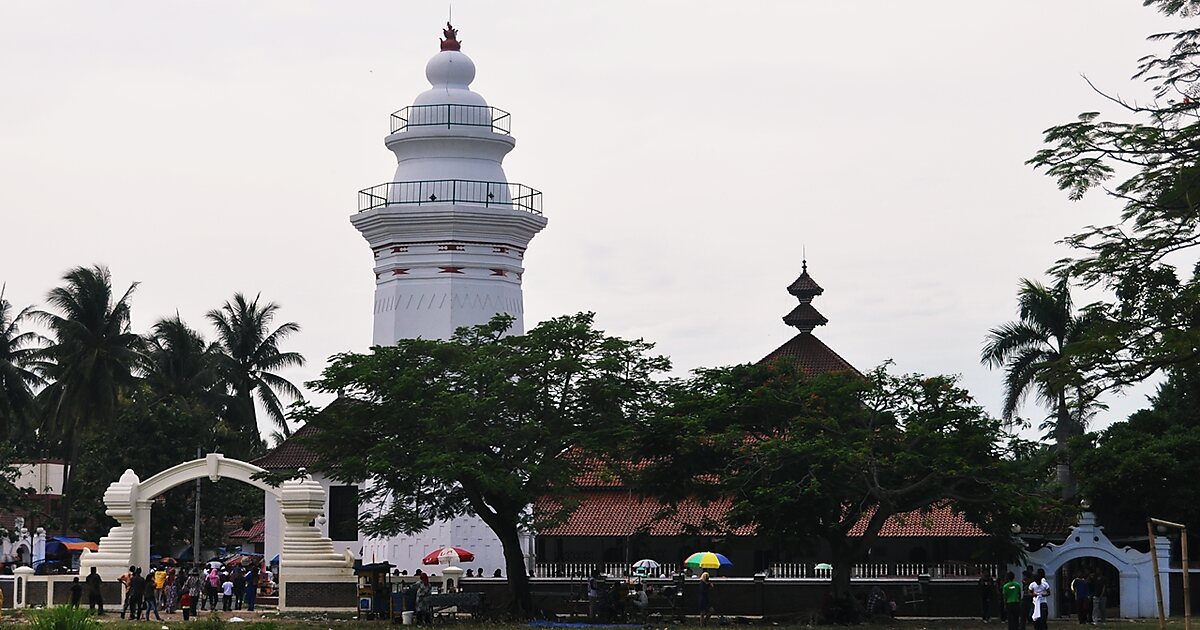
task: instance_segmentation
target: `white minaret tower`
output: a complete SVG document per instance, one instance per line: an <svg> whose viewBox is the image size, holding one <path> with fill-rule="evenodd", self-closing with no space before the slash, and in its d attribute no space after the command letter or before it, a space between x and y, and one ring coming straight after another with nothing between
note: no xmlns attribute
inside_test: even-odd
<svg viewBox="0 0 1200 630"><path fill-rule="evenodd" d="M508 182L501 161L515 146L506 112L488 105L483 97L468 88L475 76L474 62L461 52L456 30L447 22L440 50L426 65L426 76L433 87L417 96L413 104L391 114L391 131L384 143L396 156L398 162L393 181L359 191L359 212L350 219L368 242L375 256L374 345L389 345L406 338L448 339L458 327L483 324L500 312L515 317L512 333L523 333L522 259L529 242L547 223L541 212L541 192L522 185ZM362 558L390 562L411 571L421 567L420 558L443 544L464 547L477 555L471 566L505 567L501 544L479 518L466 516L433 524L429 529L411 536L360 539ZM529 534L522 541L532 559L533 539Z"/></svg>
<svg viewBox="0 0 1200 630"><path fill-rule="evenodd" d="M440 51L429 60L424 73L433 87L417 96L413 105L392 113L392 133L385 138L385 145L396 155L398 164L392 181L359 191L359 212L350 219L371 246L375 259L374 345L390 345L403 338L447 339L459 327L484 323L499 312L515 317L513 332L523 333L522 259L529 242L547 223L541 212L541 192L507 180L501 161L516 143L509 131L509 113L488 105L483 97L468 88L475 76L474 62L461 52L456 30L448 23Z"/></svg>

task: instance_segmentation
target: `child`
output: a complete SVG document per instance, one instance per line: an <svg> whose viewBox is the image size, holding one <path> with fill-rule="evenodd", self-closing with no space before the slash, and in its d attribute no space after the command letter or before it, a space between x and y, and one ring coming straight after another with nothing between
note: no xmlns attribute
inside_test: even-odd
<svg viewBox="0 0 1200 630"><path fill-rule="evenodd" d="M180 605L182 609L183 619L185 621L189 621L193 597L190 591L185 590L180 599Z"/></svg>
<svg viewBox="0 0 1200 630"><path fill-rule="evenodd" d="M70 608L78 608L82 595L83 587L78 576L74 577L74 578L70 588Z"/></svg>
<svg viewBox="0 0 1200 630"><path fill-rule="evenodd" d="M233 584L227 575L222 585L222 602L224 611L230 611L232 602L233 590Z"/></svg>

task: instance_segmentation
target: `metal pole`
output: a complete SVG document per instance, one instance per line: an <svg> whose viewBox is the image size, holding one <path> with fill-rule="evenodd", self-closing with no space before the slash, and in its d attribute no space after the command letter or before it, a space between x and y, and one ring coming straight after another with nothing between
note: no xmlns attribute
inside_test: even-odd
<svg viewBox="0 0 1200 630"><path fill-rule="evenodd" d="M1184 626L1185 630L1191 630L1191 606L1189 582L1188 548L1187 531L1186 527L1181 527L1181 552L1182 556L1184 612Z"/></svg>
<svg viewBox="0 0 1200 630"><path fill-rule="evenodd" d="M1165 630L1165 613L1164 609L1162 587L1160 577L1160 570L1157 556L1156 541L1153 522L1148 521L1147 524L1155 586L1160 630Z"/></svg>
<svg viewBox="0 0 1200 630"><path fill-rule="evenodd" d="M192 542L193 552L193 563L197 565L200 561L200 503L201 481L198 477L195 482L194 530ZM197 447L197 459L200 458L201 449Z"/></svg>

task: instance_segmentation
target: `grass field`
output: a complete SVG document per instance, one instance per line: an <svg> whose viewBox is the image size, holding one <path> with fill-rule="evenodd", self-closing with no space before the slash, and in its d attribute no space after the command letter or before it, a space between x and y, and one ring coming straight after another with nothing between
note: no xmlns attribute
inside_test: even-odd
<svg viewBox="0 0 1200 630"><path fill-rule="evenodd" d="M318 628L346 630L384 630L395 626L385 621L359 621L352 613L312 614L242 613L224 613L217 620L207 614L185 623L176 615L152 622L126 620L113 613L98 618L102 626L119 626L133 630L210 630L313 630ZM898 619L880 623L864 624L858 627L897 630L1006 630L1006 624L995 622L985 624L977 619ZM458 622L450 621L437 623L436 627L446 629L452 628L509 629L528 628L525 624L475 623L464 620ZM709 627L723 628L752 627L834 629L846 626L816 626L750 622L730 622L723 625L714 621ZM1095 627L1116 629L1123 628L1151 630L1159 627L1156 620L1113 620ZM28 616L18 612L6 611L0 618L0 627L30 627ZM1049 623L1051 629L1067 630L1080 626L1075 621L1066 619ZM1166 627L1171 630L1183 630L1185 626L1181 619L1171 619ZM655 624L646 628L699 628L698 625L667 625ZM229 622L230 617L241 617L243 622Z"/></svg>

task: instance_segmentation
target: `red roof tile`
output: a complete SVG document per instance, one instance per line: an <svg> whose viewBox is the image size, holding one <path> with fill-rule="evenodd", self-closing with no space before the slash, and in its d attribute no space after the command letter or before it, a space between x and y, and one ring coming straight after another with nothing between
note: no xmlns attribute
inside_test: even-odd
<svg viewBox="0 0 1200 630"><path fill-rule="evenodd" d="M789 359L796 362L801 369L813 374L848 371L859 373L856 369L839 355L810 333L802 332L763 358L759 363L766 363L781 359Z"/></svg>
<svg viewBox="0 0 1200 630"><path fill-rule="evenodd" d="M307 448L300 445L299 439L307 436L316 435L318 430L310 425L305 425L298 430L267 454L250 463L269 470L294 469L304 467L312 467L318 463L319 457Z"/></svg>
<svg viewBox="0 0 1200 630"><path fill-rule="evenodd" d="M244 539L248 543L260 543L264 542L265 524L265 519L261 518L254 521L250 529L239 529L232 532L227 536L230 538L239 538Z"/></svg>
<svg viewBox="0 0 1200 630"><path fill-rule="evenodd" d="M919 511L891 517L885 523L879 534L880 537L900 537L907 538L930 537L987 537L984 532L947 506L938 506L925 513ZM863 517L848 534L853 537L861 536L865 528L866 522L874 512L872 511Z"/></svg>
<svg viewBox="0 0 1200 630"><path fill-rule="evenodd" d="M754 527L741 527L732 532L724 532L712 524L720 522L730 506L729 500L715 501L706 505L691 501L680 503L677 512L663 518L658 518L663 505L655 500L639 497L626 491L584 491L577 509L560 524L542 529L537 534L544 536L577 536L586 537L609 536L627 536L643 532L652 536L675 536L688 534L715 535L727 533L738 536L754 535ZM948 507L942 506L925 513L917 512L892 517L886 522L878 536L890 538L951 537L986 537L985 533ZM535 516L545 516L558 509L559 503L552 498L543 498L535 504ZM861 536L867 516L851 530L850 536Z"/></svg>
<svg viewBox="0 0 1200 630"><path fill-rule="evenodd" d="M694 501L685 501L670 515L660 515L665 506L656 500L639 497L624 491L595 491L584 493L576 510L561 524L539 530L538 535L559 536L625 536L641 533L657 536L671 536L693 533L703 535L716 535L727 533L713 526L729 510L729 500L710 503L706 506ZM535 503L534 516L545 516L557 510L560 504L552 498L543 498ZM744 527L730 533L745 537L753 534L753 528Z"/></svg>

